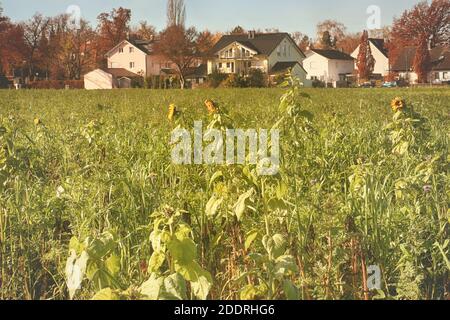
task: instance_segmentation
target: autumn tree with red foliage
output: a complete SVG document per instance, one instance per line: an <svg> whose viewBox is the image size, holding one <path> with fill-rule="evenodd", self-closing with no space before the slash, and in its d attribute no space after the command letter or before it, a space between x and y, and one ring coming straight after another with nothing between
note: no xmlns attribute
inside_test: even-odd
<svg viewBox="0 0 450 320"><path fill-rule="evenodd" d="M197 33L194 27L187 29L182 26L173 25L168 27L160 33L159 41L155 43L154 49L156 53L162 55L172 62L176 66L176 70L180 79L181 88L185 88L185 77L188 70L191 67L198 55L197 44L196 42L197 38Z"/></svg>
<svg viewBox="0 0 450 320"><path fill-rule="evenodd" d="M113 9L110 13L102 13L97 17L98 23L98 38L96 42L97 46L97 59L98 65L101 65L104 60L104 55L112 48L128 37L130 31L131 11L132 10L121 7L117 9Z"/></svg>
<svg viewBox="0 0 450 320"><path fill-rule="evenodd" d="M18 68L22 67L24 58L23 52L25 51L25 44L23 40L23 31L21 27L12 23L11 22L8 17L4 16L2 9L0 6L0 75L4 74L9 75L13 72L14 68Z"/></svg>
<svg viewBox="0 0 450 320"><path fill-rule="evenodd" d="M396 60L401 49L406 46L418 46L420 41L424 38L427 40L432 48L439 45L450 45L450 0L433 0L430 5L427 1L423 1L416 5L410 10L405 11L400 18L394 20L391 35L392 38L389 45L390 58L391 62Z"/></svg>
<svg viewBox="0 0 450 320"><path fill-rule="evenodd" d="M426 37L422 37L418 46L416 52L413 63L413 68L418 76L418 83L424 83L428 82L428 75L431 70L431 61L430 54L428 46L428 41Z"/></svg>
<svg viewBox="0 0 450 320"><path fill-rule="evenodd" d="M359 80L362 81L368 80L373 72L375 64L375 61L372 54L369 40L368 33L365 29L361 37L360 43L359 52L356 63L357 67Z"/></svg>

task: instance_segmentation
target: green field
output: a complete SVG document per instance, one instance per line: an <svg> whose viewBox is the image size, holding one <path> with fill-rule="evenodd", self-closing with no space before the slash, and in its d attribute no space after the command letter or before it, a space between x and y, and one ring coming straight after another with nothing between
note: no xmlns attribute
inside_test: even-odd
<svg viewBox="0 0 450 320"><path fill-rule="evenodd" d="M285 89L218 89L182 91L175 90L53 91L0 91L0 299L156 299L443 299L449 296L449 207L450 181L449 177L450 89L307 89L292 102L300 112L286 112L278 108ZM280 174L273 177L256 176L252 166L175 166L171 160L170 134L178 124L191 129L195 120L203 120L205 127L212 119L202 102L210 98L226 111L234 128L271 128L280 119L282 160ZM409 109L395 119L390 104L394 97L402 97ZM367 270L371 265L380 269L380 290L370 290L373 279ZM168 105L174 102L181 112L175 123L167 119Z"/></svg>

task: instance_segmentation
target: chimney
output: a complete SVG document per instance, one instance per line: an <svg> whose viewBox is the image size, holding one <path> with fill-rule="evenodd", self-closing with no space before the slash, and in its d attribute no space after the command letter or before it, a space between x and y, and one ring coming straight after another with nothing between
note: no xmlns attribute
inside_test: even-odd
<svg viewBox="0 0 450 320"><path fill-rule="evenodd" d="M248 33L248 38L250 39L254 39L255 37L256 31L254 30L250 30Z"/></svg>

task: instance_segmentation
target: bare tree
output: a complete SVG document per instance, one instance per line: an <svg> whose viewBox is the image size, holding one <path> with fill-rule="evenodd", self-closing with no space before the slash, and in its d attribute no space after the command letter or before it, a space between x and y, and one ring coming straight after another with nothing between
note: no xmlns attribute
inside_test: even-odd
<svg viewBox="0 0 450 320"><path fill-rule="evenodd" d="M40 14L36 14L29 20L21 24L24 32L24 38L27 48L27 56L28 62L29 76L34 79L34 71L36 60L36 55L38 51L40 45L49 24L49 19Z"/></svg>
<svg viewBox="0 0 450 320"><path fill-rule="evenodd" d="M186 11L185 7L184 0L168 0L167 5L167 23L168 27L175 26L180 26L184 27L185 25L186 15Z"/></svg>

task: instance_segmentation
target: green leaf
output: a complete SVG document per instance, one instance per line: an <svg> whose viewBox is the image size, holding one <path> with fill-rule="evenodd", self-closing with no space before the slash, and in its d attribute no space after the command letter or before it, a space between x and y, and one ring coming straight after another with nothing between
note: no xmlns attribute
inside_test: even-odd
<svg viewBox="0 0 450 320"><path fill-rule="evenodd" d="M120 272L121 264L120 258L119 257L115 255L111 255L105 262L106 267L111 275L114 277Z"/></svg>
<svg viewBox="0 0 450 320"><path fill-rule="evenodd" d="M205 212L208 217L213 217L216 215L217 211L222 203L224 199L222 198L218 198L214 195L213 195L206 205Z"/></svg>
<svg viewBox="0 0 450 320"><path fill-rule="evenodd" d="M276 194L278 199L281 200L288 194L288 187L285 182L281 181L280 181L277 186L276 190Z"/></svg>
<svg viewBox="0 0 450 320"><path fill-rule="evenodd" d="M151 274L150 278L147 281L143 283L139 289L140 294L144 296L147 300L158 300L159 298L160 292L162 288L164 282L164 278L163 277L159 277L158 278L156 274Z"/></svg>
<svg viewBox="0 0 450 320"><path fill-rule="evenodd" d="M149 270L151 273L155 273L159 271L165 260L165 256L164 252L154 252L151 257L149 261Z"/></svg>
<svg viewBox="0 0 450 320"><path fill-rule="evenodd" d="M248 191L240 196L235 206L235 214L238 220L238 221L242 221L243 215L247 206L247 200L253 195L254 191L254 189L253 188Z"/></svg>
<svg viewBox="0 0 450 320"><path fill-rule="evenodd" d="M206 300L212 286L212 284L206 276L202 275L198 277L197 281L195 281L191 282L192 290L195 297L200 300Z"/></svg>
<svg viewBox="0 0 450 320"><path fill-rule="evenodd" d="M264 285L252 286L254 285L247 285L241 290L240 295L240 299L245 301L246 300L261 300L265 298L268 290L266 286Z"/></svg>
<svg viewBox="0 0 450 320"><path fill-rule="evenodd" d="M120 300L120 296L114 291L110 288L105 288L96 293L92 299L93 300L102 301L100 300L105 300L109 301L114 300Z"/></svg>
<svg viewBox="0 0 450 320"><path fill-rule="evenodd" d="M168 244L168 248L173 258L177 263L182 265L186 265L190 263L196 259L197 253L196 245L192 239L186 238L182 240L174 239Z"/></svg>
<svg viewBox="0 0 450 320"><path fill-rule="evenodd" d="M245 250L247 251L250 247L251 245L257 237L258 235L258 230L253 230L249 232L248 232L246 236L245 245Z"/></svg>
<svg viewBox="0 0 450 320"><path fill-rule="evenodd" d="M210 188L211 188L211 187L214 183L217 180L222 177L223 177L223 175L222 171L218 171L214 173L210 180L209 184Z"/></svg>
<svg viewBox="0 0 450 320"><path fill-rule="evenodd" d="M289 280L285 280L283 283L283 290L286 296L286 299L289 300L299 300L299 291L297 287Z"/></svg>
<svg viewBox="0 0 450 320"><path fill-rule="evenodd" d="M187 293L186 284L185 280L180 274L176 273L164 279L163 286L160 293L159 298L161 300L187 300Z"/></svg>
<svg viewBox="0 0 450 320"><path fill-rule="evenodd" d="M275 262L276 262L275 269L275 273L279 278L289 275L289 273L295 274L298 270L297 266L293 257L289 255L284 255L279 257L278 257Z"/></svg>
<svg viewBox="0 0 450 320"><path fill-rule="evenodd" d="M101 259L107 255L112 251L113 251L116 245L114 238L112 234L108 232L106 232L96 239L92 241L87 240L88 244L86 251L90 254L88 255L92 257L95 259Z"/></svg>

